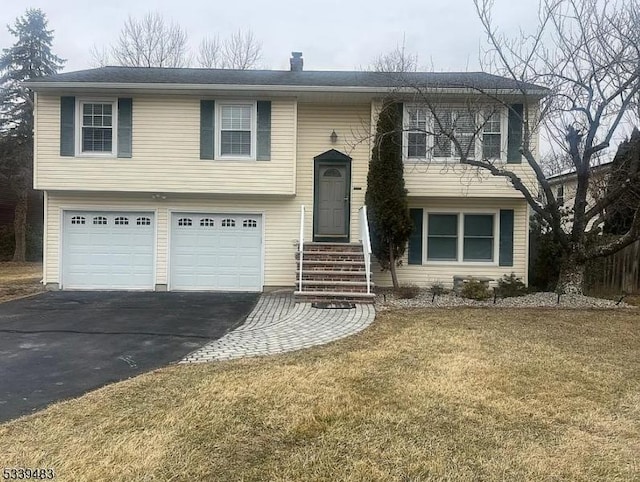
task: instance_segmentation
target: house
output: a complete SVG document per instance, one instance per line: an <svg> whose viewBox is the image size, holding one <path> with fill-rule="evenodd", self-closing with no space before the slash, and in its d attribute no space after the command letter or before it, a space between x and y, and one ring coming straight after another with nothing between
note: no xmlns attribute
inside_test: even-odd
<svg viewBox="0 0 640 482"><path fill-rule="evenodd" d="M574 168L570 168L546 177L554 195L560 204L573 205L577 188L577 176ZM589 188L587 195L587 203L591 205L600 198L606 189L607 183L607 178L613 162L611 161L595 165L591 168L591 172Z"/></svg>
<svg viewBox="0 0 640 482"><path fill-rule="evenodd" d="M547 177L551 189L558 203L567 207L573 207L577 188L577 176L574 168L570 168ZM591 167L591 172L587 194L587 206L593 206L597 200L601 198L606 192L608 176L612 166L612 161L597 164ZM564 221L564 229L570 230L572 226L571 218L567 217ZM590 229L597 218L593 218L589 222L586 229Z"/></svg>
<svg viewBox="0 0 640 482"><path fill-rule="evenodd" d="M44 282L49 289L236 290L254 291L298 285L299 291L352 292L370 302L369 283L362 287L364 270L362 241L368 232L362 222L367 173L377 112L390 91L399 97L407 132L404 136L405 176L415 229L399 274L402 282L424 285L439 281L450 285L455 274L497 277L513 272L527 280L528 210L524 198L504 181L458 164L449 146L438 145L438 154L433 153L434 140L424 133L409 131L430 121L427 113L413 101L407 82L418 83L441 98L449 116L482 88L520 108L520 83L484 73L412 73L404 75L371 72L304 71L300 53L294 53L289 71L266 71L109 67L59 74L29 82L36 95L34 186L45 195ZM511 163L523 179L536 179L517 153L523 127L503 103L498 104L478 146L500 162ZM373 264L371 279L378 285L389 285L390 279ZM303 258L303 268L319 271L310 279L297 273L296 256ZM541 88L526 84L532 95L543 95Z"/></svg>

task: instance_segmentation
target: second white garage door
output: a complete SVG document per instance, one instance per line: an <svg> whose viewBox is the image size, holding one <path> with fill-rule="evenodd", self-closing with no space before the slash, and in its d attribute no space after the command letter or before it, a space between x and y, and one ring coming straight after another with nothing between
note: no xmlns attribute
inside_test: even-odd
<svg viewBox="0 0 640 482"><path fill-rule="evenodd" d="M225 214L173 213L171 217L170 258L170 290L177 290L262 291L262 216L257 214Z"/></svg>

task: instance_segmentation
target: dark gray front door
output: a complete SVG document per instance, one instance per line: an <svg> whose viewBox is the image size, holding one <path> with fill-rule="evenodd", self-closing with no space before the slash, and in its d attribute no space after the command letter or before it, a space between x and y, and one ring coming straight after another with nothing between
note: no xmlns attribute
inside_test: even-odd
<svg viewBox="0 0 640 482"><path fill-rule="evenodd" d="M348 165L341 163L322 163L317 166L316 179L315 228L315 237L317 241L348 241L348 221L350 205L349 198L349 178Z"/></svg>

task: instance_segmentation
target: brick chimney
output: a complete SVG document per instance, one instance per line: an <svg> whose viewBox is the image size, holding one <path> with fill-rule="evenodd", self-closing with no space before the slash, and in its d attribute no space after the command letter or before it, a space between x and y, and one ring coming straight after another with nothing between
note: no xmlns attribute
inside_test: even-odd
<svg viewBox="0 0 640 482"><path fill-rule="evenodd" d="M303 63L302 52L291 52L292 56L290 59L290 70L293 72L299 72L303 70Z"/></svg>

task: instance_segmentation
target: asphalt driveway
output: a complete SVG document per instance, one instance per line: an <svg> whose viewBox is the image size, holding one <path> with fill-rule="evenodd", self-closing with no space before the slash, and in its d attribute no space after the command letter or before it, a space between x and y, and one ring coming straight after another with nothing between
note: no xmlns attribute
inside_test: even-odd
<svg viewBox="0 0 640 482"><path fill-rule="evenodd" d="M52 292L32 297L0 304L0 422L28 414L58 400L78 396L88 391L112 382L125 379L179 360L185 355L241 324L253 307L259 295L255 293L219 293L91 292Z"/></svg>

